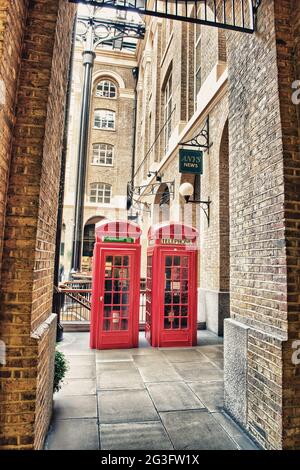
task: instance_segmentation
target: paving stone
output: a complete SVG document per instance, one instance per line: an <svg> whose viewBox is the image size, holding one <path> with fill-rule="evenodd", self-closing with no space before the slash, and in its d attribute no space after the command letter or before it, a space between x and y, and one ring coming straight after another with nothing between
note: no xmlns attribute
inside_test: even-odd
<svg viewBox="0 0 300 470"><path fill-rule="evenodd" d="M195 362L198 362L207 361L207 357L206 359L201 353L197 352L197 350L193 349L188 350L182 349L178 349L174 350L164 350L162 351L164 355L171 363Z"/></svg>
<svg viewBox="0 0 300 470"><path fill-rule="evenodd" d="M157 363L159 364L153 364L146 366L142 366L138 365L139 371L141 375L144 382L160 382L181 381L181 376L177 373L172 365Z"/></svg>
<svg viewBox="0 0 300 470"><path fill-rule="evenodd" d="M118 388L125 389L139 389L144 388L144 384L142 380L141 376L137 370L111 370L97 372L97 388L103 390L110 390Z"/></svg>
<svg viewBox="0 0 300 470"><path fill-rule="evenodd" d="M69 395L69 396L76 395L94 395L96 392L96 380L94 379L66 379L59 393L60 396L64 396Z"/></svg>
<svg viewBox="0 0 300 470"><path fill-rule="evenodd" d="M190 389L185 383L169 382L165 383L147 384L147 388L155 405L158 411L170 411L174 410L195 409L204 408L204 406L201 402Z"/></svg>
<svg viewBox="0 0 300 470"><path fill-rule="evenodd" d="M102 351L97 351L96 354L96 361L99 362L111 362L115 361L119 362L126 361L132 361L132 355L126 350L106 350Z"/></svg>
<svg viewBox="0 0 300 470"><path fill-rule="evenodd" d="M99 450L99 439L98 428L96 419L64 419L62 420L55 420L52 424L46 441L45 448L48 450Z"/></svg>
<svg viewBox="0 0 300 470"><path fill-rule="evenodd" d="M160 422L145 422L147 423L104 424L100 426L101 449L106 450L172 450L173 447L164 428Z"/></svg>
<svg viewBox="0 0 300 470"><path fill-rule="evenodd" d="M71 365L66 375L67 380L68 379L75 379L84 378L82 379L91 378L89 379L95 378L95 365Z"/></svg>
<svg viewBox="0 0 300 470"><path fill-rule="evenodd" d="M103 371L109 371L128 370L132 370L136 371L138 369L133 361L102 361L96 363L96 374Z"/></svg>
<svg viewBox="0 0 300 470"><path fill-rule="evenodd" d="M67 360L70 366L70 367L77 366L91 366L95 364L95 354L91 355L77 355L67 356Z"/></svg>
<svg viewBox="0 0 300 470"><path fill-rule="evenodd" d="M155 421L160 420L147 391L145 390L113 390L111 391L102 391L98 393L98 398L100 418L101 424L110 423L142 422L145 421Z"/></svg>
<svg viewBox="0 0 300 470"><path fill-rule="evenodd" d="M188 381L210 382L211 381L219 381L223 380L223 374L221 370L210 362L203 362L199 364L195 363L177 363L173 365L175 369L183 380Z"/></svg>
<svg viewBox="0 0 300 470"><path fill-rule="evenodd" d="M191 410L189 411L184 411L164 412L160 413L162 421L176 450L232 450L237 449L237 445L232 440L209 412L196 410Z"/></svg>
<svg viewBox="0 0 300 470"><path fill-rule="evenodd" d="M137 366L138 367L143 366L147 366L156 365L156 367L162 366L161 367L170 365L169 364L169 362L165 356L161 353L154 355L133 355L132 357L134 362Z"/></svg>
<svg viewBox="0 0 300 470"><path fill-rule="evenodd" d="M209 383L196 382L188 384L191 389L197 396L204 405L209 411L213 411L218 410L224 406L224 391L223 382L213 382Z"/></svg>
<svg viewBox="0 0 300 470"><path fill-rule="evenodd" d="M96 395L80 396L61 396L58 394L54 401L54 413L55 419L82 418L97 418L97 400Z"/></svg>

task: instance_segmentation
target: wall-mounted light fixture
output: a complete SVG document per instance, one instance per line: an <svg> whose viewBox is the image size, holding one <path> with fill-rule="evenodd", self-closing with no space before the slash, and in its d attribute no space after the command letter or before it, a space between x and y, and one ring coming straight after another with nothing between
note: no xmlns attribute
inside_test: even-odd
<svg viewBox="0 0 300 470"><path fill-rule="evenodd" d="M147 175L148 177L148 178L152 176L155 176L157 182L161 182L162 180L162 175L160 175L158 171L149 171Z"/></svg>
<svg viewBox="0 0 300 470"><path fill-rule="evenodd" d="M185 199L186 203L189 203L200 204L201 209L203 210L205 214L207 219L208 225L209 227L210 217L210 207L211 201L209 197L207 201L204 201L192 199L191 198L194 193L194 187L191 183L187 182L184 182L179 188L179 194Z"/></svg>

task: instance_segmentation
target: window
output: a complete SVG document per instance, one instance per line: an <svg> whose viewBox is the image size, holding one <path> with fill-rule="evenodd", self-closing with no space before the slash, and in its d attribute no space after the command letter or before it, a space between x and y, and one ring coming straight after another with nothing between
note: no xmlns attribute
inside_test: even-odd
<svg viewBox="0 0 300 470"><path fill-rule="evenodd" d="M95 128L104 129L115 129L115 112L113 111L108 110L104 109L97 109L99 110L95 110L94 121L94 126Z"/></svg>
<svg viewBox="0 0 300 470"><path fill-rule="evenodd" d="M172 117L171 119L172 111L172 73L170 73L165 86L164 93L164 112L165 134L165 149L166 151L168 147L168 143L171 135L172 127Z"/></svg>
<svg viewBox="0 0 300 470"><path fill-rule="evenodd" d="M103 80L98 83L98 84L96 88L96 97L109 98L116 98L117 91L116 89L116 85L112 82L108 80Z"/></svg>
<svg viewBox="0 0 300 470"><path fill-rule="evenodd" d="M112 145L103 143L102 143L93 144L92 164L97 165L109 165L109 166L113 165L113 160L114 148Z"/></svg>
<svg viewBox="0 0 300 470"><path fill-rule="evenodd" d="M112 190L111 185L103 183L92 183L90 186L90 202L93 203L102 203L109 204L111 201Z"/></svg>

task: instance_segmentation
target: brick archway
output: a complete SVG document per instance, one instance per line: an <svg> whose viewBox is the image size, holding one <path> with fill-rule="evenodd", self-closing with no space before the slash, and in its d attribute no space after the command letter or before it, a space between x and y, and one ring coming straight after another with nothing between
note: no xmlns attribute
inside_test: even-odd
<svg viewBox="0 0 300 470"><path fill-rule="evenodd" d="M1 312L0 335L6 346L6 364L0 370L1 394L0 449L38 449L42 447L52 411L52 400L53 366L56 331L56 316L52 314L53 273L60 172L71 42L76 6L65 0L22 0L15 2L0 0L1 17L0 22L0 128L4 130L0 145L0 166L4 181L0 186L0 214L1 246Z"/></svg>

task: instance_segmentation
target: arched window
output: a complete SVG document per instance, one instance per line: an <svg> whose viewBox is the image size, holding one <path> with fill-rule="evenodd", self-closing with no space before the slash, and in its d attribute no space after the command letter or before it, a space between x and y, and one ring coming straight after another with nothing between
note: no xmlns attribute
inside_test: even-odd
<svg viewBox="0 0 300 470"><path fill-rule="evenodd" d="M103 165L112 166L113 164L114 148L112 145L104 143L95 143L93 145L92 164L97 165Z"/></svg>
<svg viewBox="0 0 300 470"><path fill-rule="evenodd" d="M112 81L108 80L101 80L98 84L96 88L96 97L107 98L116 98L117 92L116 86Z"/></svg>
<svg viewBox="0 0 300 470"><path fill-rule="evenodd" d="M92 183L90 186L90 202L92 203L109 204L111 201L112 189L111 185L104 183L98 182L100 183Z"/></svg>
<svg viewBox="0 0 300 470"><path fill-rule="evenodd" d="M102 109L97 109L96 111L95 109L94 120L94 127L100 129L115 129L115 112L110 110Z"/></svg>

